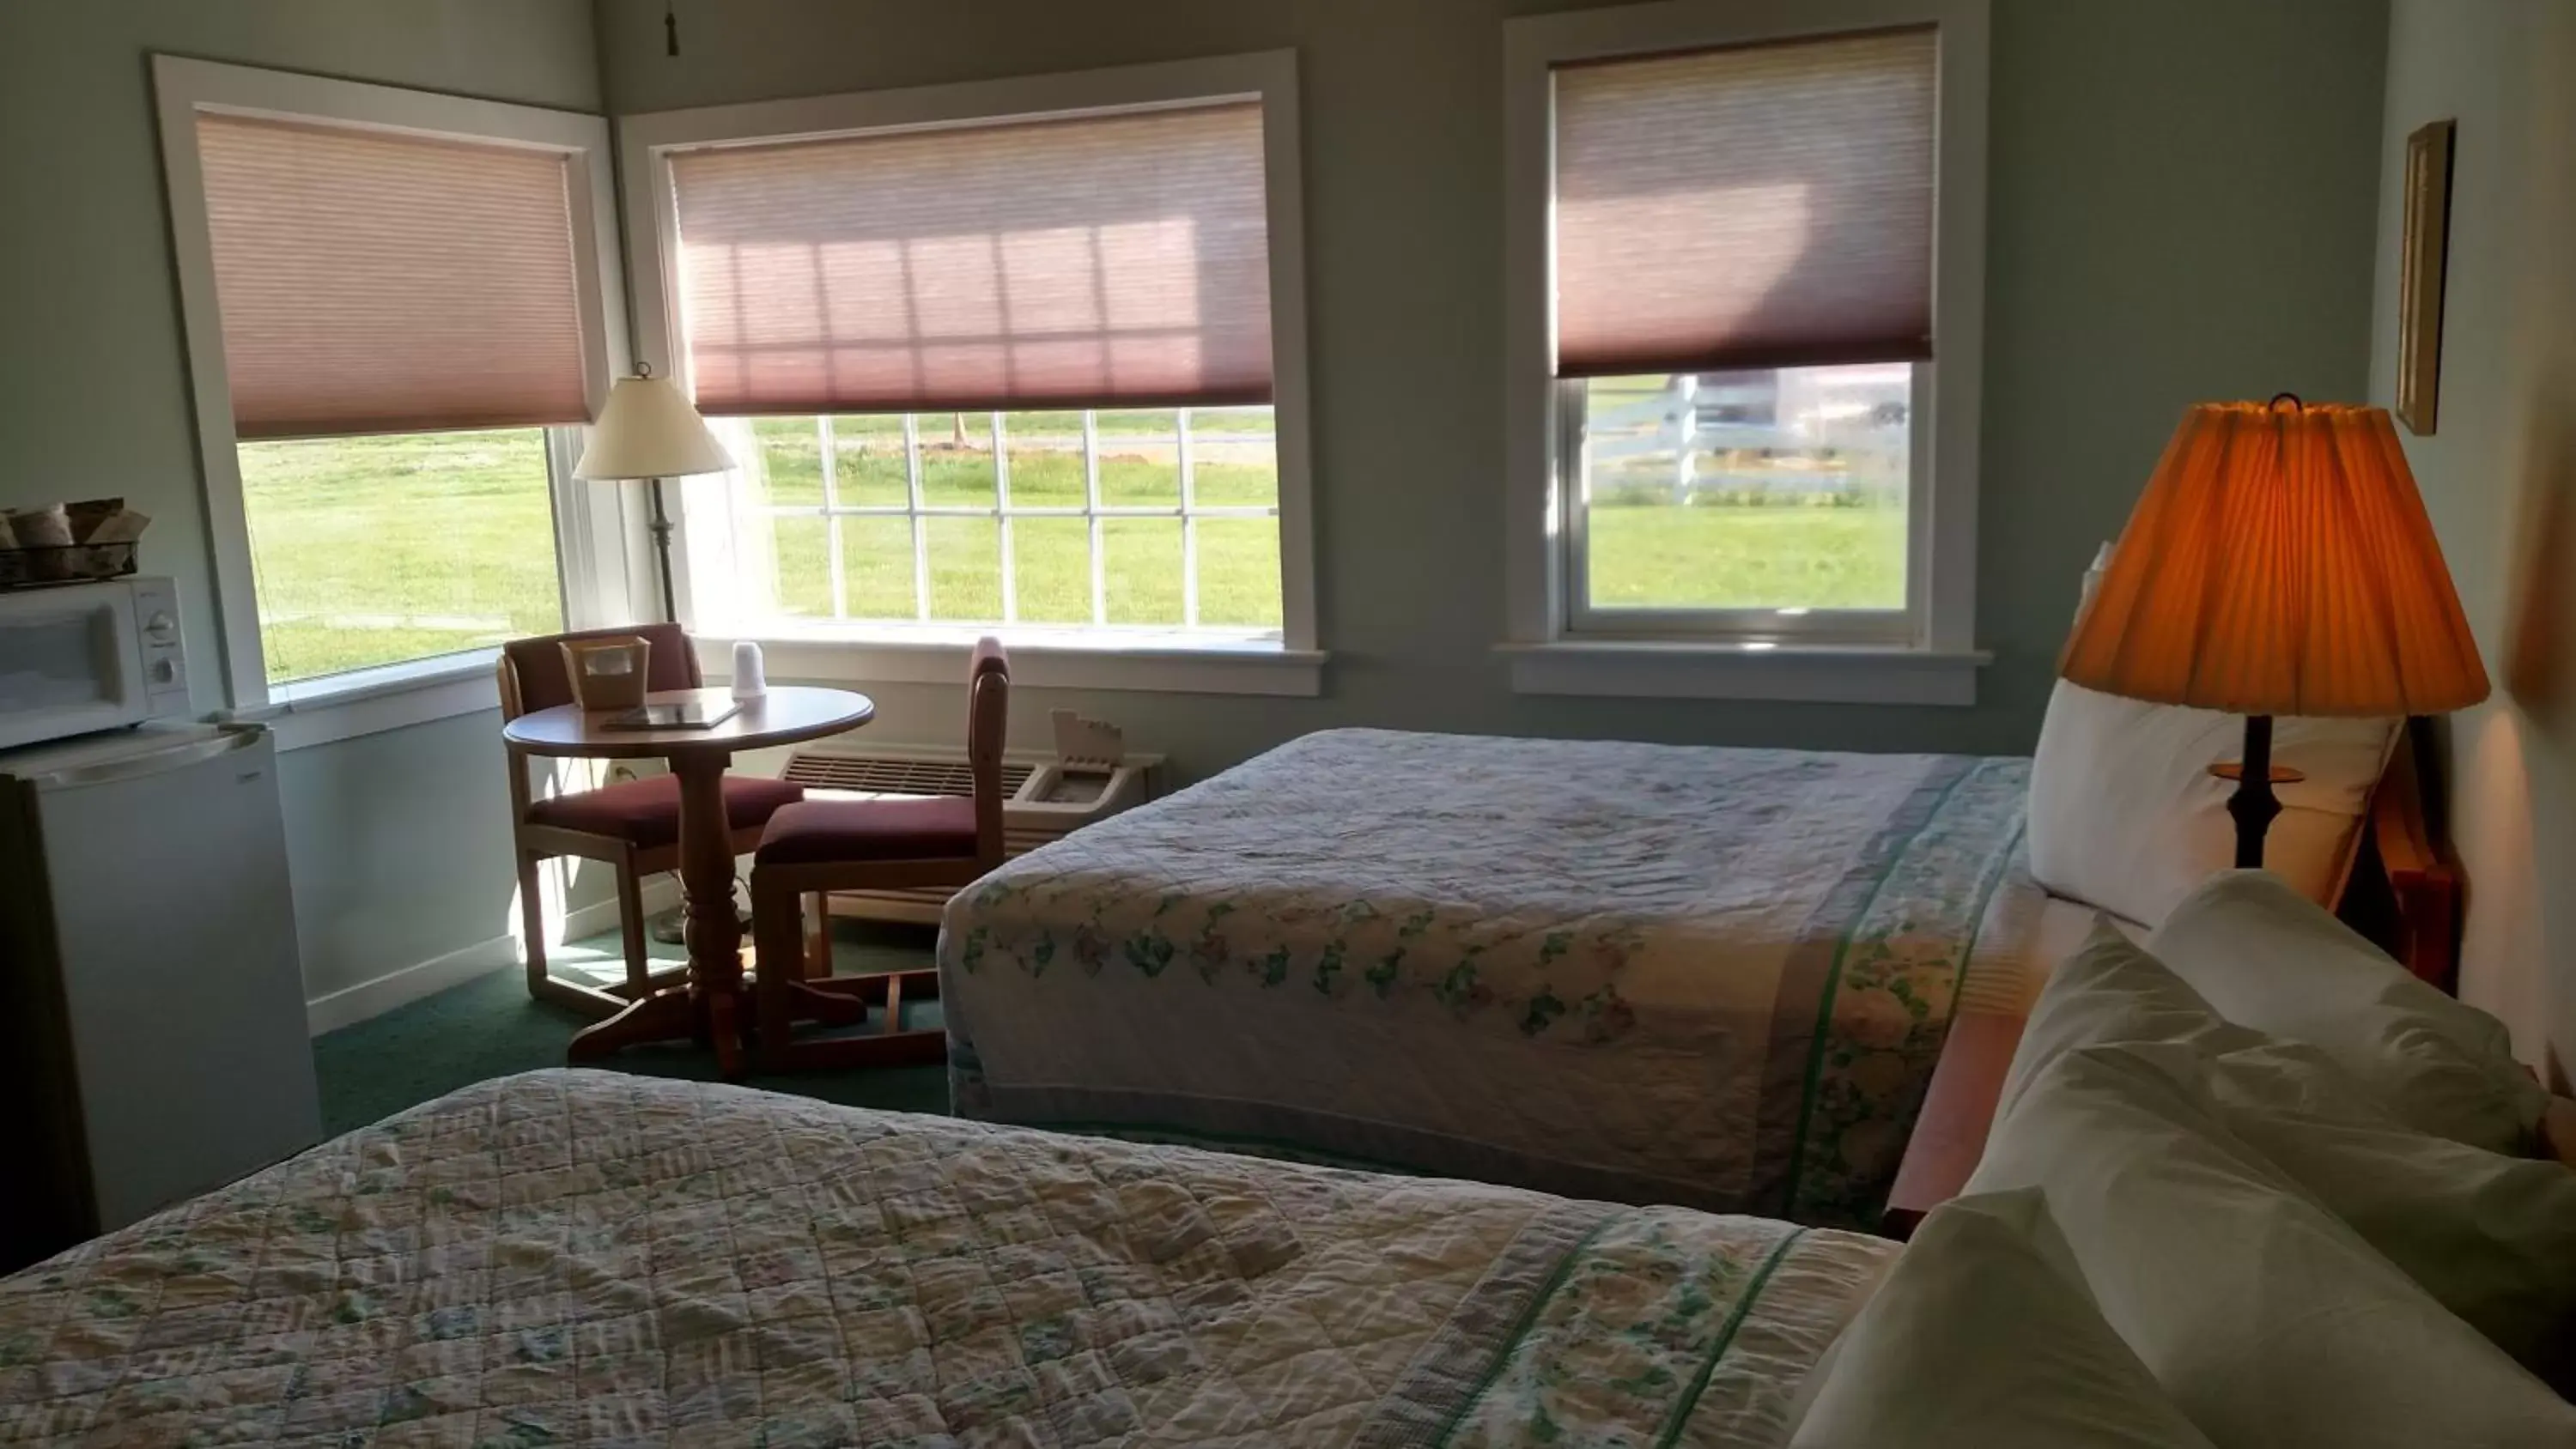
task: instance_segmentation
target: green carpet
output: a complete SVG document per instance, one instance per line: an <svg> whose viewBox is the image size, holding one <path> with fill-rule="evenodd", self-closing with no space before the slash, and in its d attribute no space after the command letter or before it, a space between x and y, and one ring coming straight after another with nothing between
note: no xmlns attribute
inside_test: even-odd
<svg viewBox="0 0 2576 1449"><path fill-rule="evenodd" d="M315 1039L314 1050L325 1129L336 1135L467 1085L497 1076L564 1065L565 1046L589 1020L569 1010L529 999L521 970L512 966ZM934 1066L744 1078L744 1084L855 1106L928 1113L949 1111L946 1068ZM846 973L931 966L934 930L835 922L835 970ZM710 1081L720 1079L712 1053L687 1044L630 1048L603 1067L657 1076ZM549 953L556 973L602 981L622 976L614 935L592 938ZM937 1002L906 1006L904 1026L938 1026ZM655 944L654 955L677 960L680 948Z"/></svg>

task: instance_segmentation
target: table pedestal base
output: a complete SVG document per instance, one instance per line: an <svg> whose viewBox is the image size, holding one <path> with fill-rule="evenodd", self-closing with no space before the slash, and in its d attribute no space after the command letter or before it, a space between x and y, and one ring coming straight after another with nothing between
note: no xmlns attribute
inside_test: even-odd
<svg viewBox="0 0 2576 1449"><path fill-rule="evenodd" d="M722 783L729 757L715 752L690 752L670 760L679 782L680 875L688 956L689 983L656 991L575 1036L567 1051L568 1062L598 1061L625 1047L654 1041L692 1040L713 1045L722 1076L736 1078L744 1066L742 934L734 903L734 862Z"/></svg>
<svg viewBox="0 0 2576 1449"><path fill-rule="evenodd" d="M707 1029L689 986L676 986L657 991L634 1002L615 1015L578 1032L567 1048L567 1061L575 1063L600 1061L629 1046L669 1040L702 1039Z"/></svg>

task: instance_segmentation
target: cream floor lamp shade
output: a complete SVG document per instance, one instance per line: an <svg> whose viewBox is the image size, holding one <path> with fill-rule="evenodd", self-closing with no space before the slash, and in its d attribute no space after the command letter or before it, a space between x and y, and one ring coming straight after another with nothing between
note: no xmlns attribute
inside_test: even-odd
<svg viewBox="0 0 2576 1449"><path fill-rule="evenodd" d="M574 474L585 480L633 480L691 476L729 470L735 465L691 402L670 379L652 376L648 370L638 376L616 380Z"/></svg>
<svg viewBox="0 0 2576 1449"><path fill-rule="evenodd" d="M670 546L671 527L661 493L661 479L729 471L735 464L689 399L670 379L653 376L649 368L640 368L638 376L616 380L573 473L577 478L604 481L649 480L650 528L657 552L665 619L678 623Z"/></svg>

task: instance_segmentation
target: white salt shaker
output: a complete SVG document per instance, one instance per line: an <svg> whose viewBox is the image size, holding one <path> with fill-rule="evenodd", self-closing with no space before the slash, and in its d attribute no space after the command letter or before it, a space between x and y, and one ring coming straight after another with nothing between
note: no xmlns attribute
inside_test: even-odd
<svg viewBox="0 0 2576 1449"><path fill-rule="evenodd" d="M766 687L763 655L759 642L745 640L736 642L734 649L731 694L736 702L747 702L765 697Z"/></svg>

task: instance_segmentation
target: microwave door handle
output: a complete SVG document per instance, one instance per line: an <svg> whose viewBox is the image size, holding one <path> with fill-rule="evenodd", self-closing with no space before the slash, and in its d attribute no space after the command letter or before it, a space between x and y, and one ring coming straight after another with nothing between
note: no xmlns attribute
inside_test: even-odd
<svg viewBox="0 0 2576 1449"><path fill-rule="evenodd" d="M76 767L29 777L29 783L41 790L76 788L114 783L182 769L256 746L267 732L257 727L230 728L213 738L91 766Z"/></svg>
<svg viewBox="0 0 2576 1449"><path fill-rule="evenodd" d="M140 718L150 687L147 665L147 646L142 623L130 591L121 594L109 612L118 647L118 656L123 673L121 700L135 711L134 718Z"/></svg>

